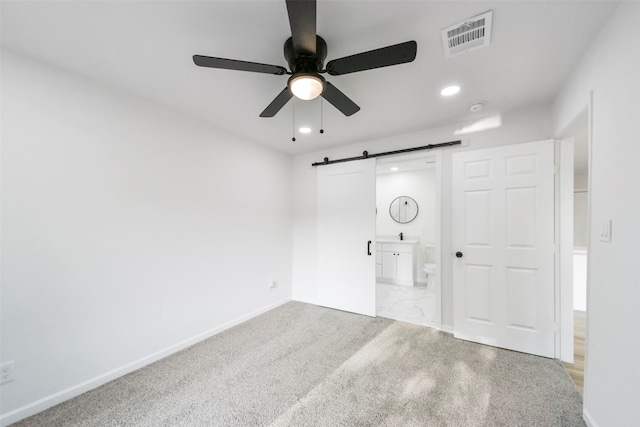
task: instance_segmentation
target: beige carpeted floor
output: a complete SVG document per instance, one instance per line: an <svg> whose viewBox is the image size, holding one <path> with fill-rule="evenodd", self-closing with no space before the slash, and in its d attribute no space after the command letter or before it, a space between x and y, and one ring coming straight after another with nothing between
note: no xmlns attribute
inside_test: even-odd
<svg viewBox="0 0 640 427"><path fill-rule="evenodd" d="M292 302L169 357L16 424L21 426L398 426L582 426L582 397L561 364L557 361L461 341L430 328L381 318L371 318L296 302Z"/></svg>

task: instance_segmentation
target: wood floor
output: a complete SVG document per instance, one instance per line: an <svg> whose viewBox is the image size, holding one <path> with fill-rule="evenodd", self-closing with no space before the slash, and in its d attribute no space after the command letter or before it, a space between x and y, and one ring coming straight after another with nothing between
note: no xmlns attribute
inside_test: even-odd
<svg viewBox="0 0 640 427"><path fill-rule="evenodd" d="M583 394L584 386L584 366L585 344L586 318L586 312L575 310L574 313L574 364L563 363L566 369L575 383L581 394Z"/></svg>

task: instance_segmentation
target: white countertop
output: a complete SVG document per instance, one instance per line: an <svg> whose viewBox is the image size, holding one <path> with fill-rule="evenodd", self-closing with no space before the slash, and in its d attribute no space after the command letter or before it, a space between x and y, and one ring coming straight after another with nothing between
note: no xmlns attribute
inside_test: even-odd
<svg viewBox="0 0 640 427"><path fill-rule="evenodd" d="M397 238L381 238L376 240L377 243L390 243L411 244L417 244L419 243L419 239L413 239L409 238L409 239L400 240L398 236Z"/></svg>

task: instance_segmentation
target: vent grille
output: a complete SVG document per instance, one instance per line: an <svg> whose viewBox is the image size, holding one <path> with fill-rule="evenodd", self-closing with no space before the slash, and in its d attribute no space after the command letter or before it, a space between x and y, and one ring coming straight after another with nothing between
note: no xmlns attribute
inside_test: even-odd
<svg viewBox="0 0 640 427"><path fill-rule="evenodd" d="M444 29L441 31L444 51L447 58L460 54L465 53L471 50L489 45L491 37L492 11L490 11Z"/></svg>
<svg viewBox="0 0 640 427"><path fill-rule="evenodd" d="M480 20L465 24L462 26L453 30L448 31L448 40L449 48L454 48L462 44L471 42L484 37L485 31L485 18Z"/></svg>

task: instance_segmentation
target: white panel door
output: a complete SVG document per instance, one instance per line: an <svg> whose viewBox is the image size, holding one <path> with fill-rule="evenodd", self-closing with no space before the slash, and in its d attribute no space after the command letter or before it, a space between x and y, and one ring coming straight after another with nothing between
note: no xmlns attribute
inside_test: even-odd
<svg viewBox="0 0 640 427"><path fill-rule="evenodd" d="M554 246L554 141L542 141L453 154L453 225L454 337L546 357L554 357L555 347L554 303L555 299Z"/></svg>
<svg viewBox="0 0 640 427"><path fill-rule="evenodd" d="M375 182L376 163L375 159L362 160L323 166L318 166L318 262L319 274L318 303L324 306L371 316L375 316L375 228Z"/></svg>

